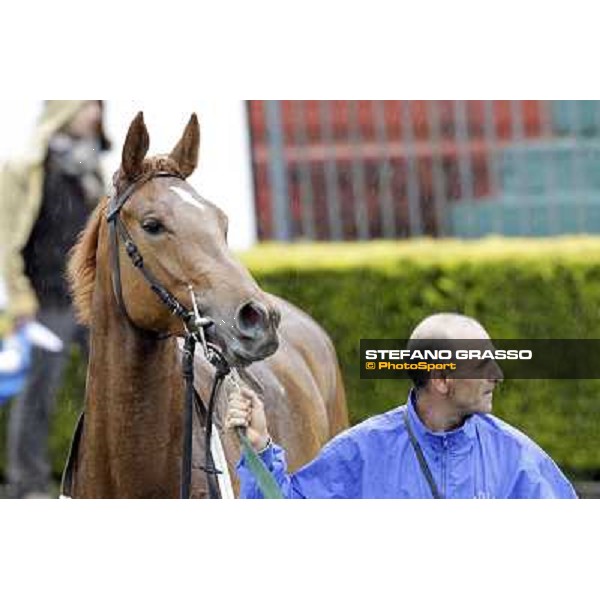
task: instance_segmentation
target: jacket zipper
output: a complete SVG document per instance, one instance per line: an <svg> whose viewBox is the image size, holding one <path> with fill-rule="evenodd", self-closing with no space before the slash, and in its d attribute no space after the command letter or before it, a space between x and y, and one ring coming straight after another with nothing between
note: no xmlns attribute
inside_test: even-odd
<svg viewBox="0 0 600 600"><path fill-rule="evenodd" d="M445 436L442 441L443 443L442 466L442 493L444 497L447 497L446 483L447 459L447 454L448 442Z"/></svg>

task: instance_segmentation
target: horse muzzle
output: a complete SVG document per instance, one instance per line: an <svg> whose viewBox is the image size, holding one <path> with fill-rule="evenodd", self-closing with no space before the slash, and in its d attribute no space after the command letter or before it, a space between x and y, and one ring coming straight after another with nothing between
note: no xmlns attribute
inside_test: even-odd
<svg viewBox="0 0 600 600"><path fill-rule="evenodd" d="M241 305L236 312L234 319L234 327L236 340L231 344L229 351L237 358L245 362L252 362L264 359L271 355L278 349L279 343L277 331L281 318L279 310L274 307L269 307L255 300L252 300Z"/></svg>

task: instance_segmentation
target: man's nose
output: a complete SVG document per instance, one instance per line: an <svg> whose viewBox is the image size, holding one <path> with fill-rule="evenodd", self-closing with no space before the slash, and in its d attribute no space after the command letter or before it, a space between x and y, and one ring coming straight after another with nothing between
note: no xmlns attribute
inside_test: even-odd
<svg viewBox="0 0 600 600"><path fill-rule="evenodd" d="M491 368L490 377L489 375L488 379L496 384L502 383L504 381L504 377L502 369L496 361L493 361L493 363L490 368Z"/></svg>

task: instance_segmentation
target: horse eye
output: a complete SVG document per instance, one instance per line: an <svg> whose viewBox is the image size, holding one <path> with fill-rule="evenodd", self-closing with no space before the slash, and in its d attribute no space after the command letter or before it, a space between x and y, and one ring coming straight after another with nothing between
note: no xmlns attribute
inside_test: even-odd
<svg viewBox="0 0 600 600"><path fill-rule="evenodd" d="M142 223L142 227L145 231L151 235L157 235L165 231L165 228L161 222L155 219L148 219Z"/></svg>

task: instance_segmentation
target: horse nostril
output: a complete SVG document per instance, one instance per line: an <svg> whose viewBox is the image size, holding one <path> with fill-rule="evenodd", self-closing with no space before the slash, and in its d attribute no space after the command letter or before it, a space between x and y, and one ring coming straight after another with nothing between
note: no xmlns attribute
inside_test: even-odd
<svg viewBox="0 0 600 600"><path fill-rule="evenodd" d="M253 301L251 301L241 306L238 311L237 320L238 328L242 334L253 337L263 332L267 326L268 322L267 310L261 305Z"/></svg>

